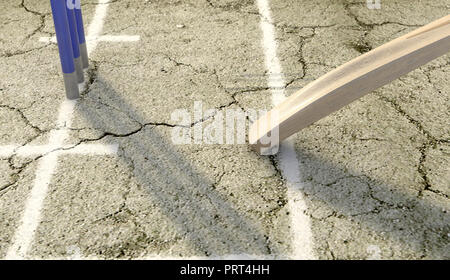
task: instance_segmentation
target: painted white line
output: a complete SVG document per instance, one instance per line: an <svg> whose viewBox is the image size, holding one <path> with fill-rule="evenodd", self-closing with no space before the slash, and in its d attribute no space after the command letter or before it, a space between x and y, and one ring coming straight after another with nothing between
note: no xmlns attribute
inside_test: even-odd
<svg viewBox="0 0 450 280"><path fill-rule="evenodd" d="M102 35L104 36L94 37L87 37L86 40L87 42L97 40L103 42L136 42L140 40L140 36L138 35ZM56 38L55 36L52 37L41 37L40 36L39 41L43 43L57 43Z"/></svg>
<svg viewBox="0 0 450 280"><path fill-rule="evenodd" d="M49 184L57 166L59 153L54 152L46 155L39 159L34 184L28 197L25 203L25 209L19 225L12 240L13 243L6 254L6 259L24 259L32 244L36 230L41 220L41 212L44 200L47 194ZM56 147L63 147L65 141L69 134L67 127L70 127L76 102L67 100L62 103L57 120L57 129L51 131L49 137L49 145ZM93 37L98 37L103 29L103 25L107 10L109 0L98 0L99 4L96 8L93 20L88 29L88 34ZM88 53L92 53L97 46L98 40L87 41Z"/></svg>
<svg viewBox="0 0 450 280"><path fill-rule="evenodd" d="M6 146L0 146L0 158L8 158L15 155L15 156L24 157L31 157L37 155L43 155L51 152L56 150L61 147L57 147L48 145L41 145L31 146L25 145L27 146L13 145L10 145Z"/></svg>
<svg viewBox="0 0 450 280"><path fill-rule="evenodd" d="M109 145L99 144L81 144L73 148L67 150L63 150L62 153L68 154L87 155L108 155L108 154L112 155L117 154L118 150L118 145L116 144Z"/></svg>
<svg viewBox="0 0 450 280"><path fill-rule="evenodd" d="M291 220L291 232L293 236L292 245L292 259L316 259L313 249L313 240L310 217L306 214L307 206L304 199L303 188L301 181L300 167L299 163L292 139L289 139L281 145L279 154L280 168L287 182L287 192L288 202Z"/></svg>
<svg viewBox="0 0 450 280"><path fill-rule="evenodd" d="M265 54L265 60L267 71L268 71L267 76L268 85L271 89L272 95L272 102L274 106L275 106L284 101L285 97L284 89L285 85L284 76L282 72L282 68L277 55L277 44L275 38L275 32L271 17L270 6L269 8L268 0L257 0L259 12L261 16L260 21L260 26L263 33L262 42Z"/></svg>
<svg viewBox="0 0 450 280"><path fill-rule="evenodd" d="M138 35L133 35L135 36L129 35L103 35L105 36L101 36L97 39L100 41L111 42L136 42L140 40L140 36ZM89 39L90 38L86 39L89 40Z"/></svg>
<svg viewBox="0 0 450 280"><path fill-rule="evenodd" d="M36 172L36 176L33 187L25 203L25 209L22 218L14 236L12 245L9 249L5 258L8 259L21 259L25 258L34 238L35 231L39 224L41 219L41 211L44 200L46 196L51 178L56 169L58 157L58 153L51 153L38 160L38 164ZM59 114L57 122L58 126L65 127L70 126L72 118L72 114L76 101L71 101L65 100L60 108ZM68 135L68 130L63 128L62 129L52 130L50 133L50 145L61 146Z"/></svg>
<svg viewBox="0 0 450 280"><path fill-rule="evenodd" d="M16 149L19 147L15 145L3 145L5 146L0 146L0 158L7 158L11 157L14 153L15 149Z"/></svg>
<svg viewBox="0 0 450 280"><path fill-rule="evenodd" d="M56 43L56 37L54 36L52 37L41 37L39 38L39 42L46 43Z"/></svg>
<svg viewBox="0 0 450 280"><path fill-rule="evenodd" d="M100 0L98 1L99 5L97 5L93 19L88 28L87 34L87 38L98 38L103 28L104 22L107 12L109 5L109 1L111 0ZM98 40L90 40L88 41L87 42L87 47L88 53L92 53L94 49L95 49L98 43Z"/></svg>
<svg viewBox="0 0 450 280"><path fill-rule="evenodd" d="M31 157L41 155L45 155L56 151L59 155L68 154L91 155L99 155L116 154L118 150L118 145L114 144L110 145L106 144L84 144L84 143L74 147L70 145L63 146L41 145L30 145L22 146L16 145L0 146L0 158L8 158L12 156L25 157Z"/></svg>
<svg viewBox="0 0 450 280"><path fill-rule="evenodd" d="M309 217L305 212L306 208L306 204L303 197L301 180L300 167L299 163L292 139L288 139L281 144L279 156L280 167L283 176L287 182L287 189L288 203L291 220L292 248L292 253L291 258L296 259L315 259L312 240L311 223ZM268 74L268 85L271 89L272 95L272 102L274 106L280 103L286 98L285 93L285 82L282 68L277 56L277 44L275 38L275 32L268 0L257 0L257 3L260 15L260 26L263 34L262 43L265 55L265 61Z"/></svg>

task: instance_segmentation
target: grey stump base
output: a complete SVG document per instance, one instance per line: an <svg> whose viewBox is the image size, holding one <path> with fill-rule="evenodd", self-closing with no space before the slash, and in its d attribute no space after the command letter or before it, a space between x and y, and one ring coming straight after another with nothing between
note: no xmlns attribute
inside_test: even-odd
<svg viewBox="0 0 450 280"><path fill-rule="evenodd" d="M77 58L74 58L74 62L77 78L78 83L80 83L84 82L84 77L83 66L81 56Z"/></svg>
<svg viewBox="0 0 450 280"><path fill-rule="evenodd" d="M71 100L78 99L80 94L79 95L78 78L77 72L72 72L74 73L63 73L64 82L65 86L66 94L67 98Z"/></svg>
<svg viewBox="0 0 450 280"><path fill-rule="evenodd" d="M87 69L89 66L88 54L87 49L86 43L84 43L79 45L80 47L80 51L82 63L83 69Z"/></svg>

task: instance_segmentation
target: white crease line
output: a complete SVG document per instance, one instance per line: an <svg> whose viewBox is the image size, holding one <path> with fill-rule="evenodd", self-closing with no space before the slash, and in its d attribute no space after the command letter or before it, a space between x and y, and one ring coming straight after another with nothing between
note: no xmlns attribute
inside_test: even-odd
<svg viewBox="0 0 450 280"><path fill-rule="evenodd" d="M38 164L33 187L25 203L25 209L18 228L17 227L12 246L9 249L6 255L5 259L24 259L32 243L36 229L40 223L42 206L47 193L49 184L52 176L56 169L58 154L56 153L51 153L38 160ZM70 126L72 118L72 114L76 101L71 101L67 100L61 105L57 122L58 125L63 125ZM50 131L50 145L57 146L61 146L68 135L68 129L59 129Z"/></svg>
<svg viewBox="0 0 450 280"><path fill-rule="evenodd" d="M109 42L136 42L140 40L140 36L138 35L102 35L104 36L94 37L86 37L86 41L88 42L92 41ZM56 38L55 36L52 37L41 37L40 36L39 41L43 43L57 43Z"/></svg>
<svg viewBox="0 0 450 280"><path fill-rule="evenodd" d="M39 42L46 43L56 43L56 37L52 36L54 37L41 37L39 38Z"/></svg>
<svg viewBox="0 0 450 280"><path fill-rule="evenodd" d="M41 212L44 200L47 194L49 184L52 176L56 169L59 153L49 153L38 160L38 164L33 187L25 203L25 209L18 227L12 240L13 242L6 255L5 259L24 259L32 244L36 230L41 220ZM88 29L88 34L94 37L98 37L102 30L104 21L107 11L109 0L98 0L99 4L96 8L93 20ZM76 102L72 100L65 100L60 107L57 122L57 127L70 127ZM68 129L64 129L51 130L49 138L49 145L62 147L69 134ZM89 41L87 44L88 53L92 53L97 45L98 41Z"/></svg>
<svg viewBox="0 0 450 280"><path fill-rule="evenodd" d="M300 167L299 163L292 139L288 139L281 144L279 158L281 171L283 176L287 182L287 191L288 203L291 220L292 248L292 253L291 258L296 259L315 259L313 251L312 235L310 217L304 212L307 209L302 190ZM284 89L285 85L284 77L281 66L277 56L277 44L275 38L275 32L268 0L257 0L257 3L261 17L260 21L260 25L263 35L262 43L265 55L265 61L268 72L268 85L271 89L272 95L272 102L275 107L286 98Z"/></svg>
<svg viewBox="0 0 450 280"><path fill-rule="evenodd" d="M95 14L91 23L88 28L87 34L87 38L94 37L99 37L103 28L104 22L104 20L106 16L108 7L109 7L109 1L111 0L99 0L95 12ZM98 40L89 40L91 41L87 41L87 47L88 53L92 53L93 51L96 47L98 43Z"/></svg>
<svg viewBox="0 0 450 280"><path fill-rule="evenodd" d="M18 148L18 146L12 145L3 145L5 146L0 146L0 158L7 158L11 157L14 153L14 150Z"/></svg>
<svg viewBox="0 0 450 280"><path fill-rule="evenodd" d="M96 39L100 41L113 42L136 42L140 40L140 36L138 35L104 35L97 38ZM91 38L87 38L88 42L90 39Z"/></svg>
<svg viewBox="0 0 450 280"><path fill-rule="evenodd" d="M116 144L109 145L99 144L81 144L71 149L70 149L62 151L62 153L68 154L87 155L102 155L113 154L111 155L117 154L118 150L118 145Z"/></svg>
<svg viewBox="0 0 450 280"><path fill-rule="evenodd" d="M70 145L65 146L45 145L30 145L22 146L16 145L0 146L0 158L8 158L12 156L25 157L29 157L48 154L52 152L56 152L60 155L65 154L94 155L117 154L118 148L118 144L89 144L83 143L74 147Z"/></svg>

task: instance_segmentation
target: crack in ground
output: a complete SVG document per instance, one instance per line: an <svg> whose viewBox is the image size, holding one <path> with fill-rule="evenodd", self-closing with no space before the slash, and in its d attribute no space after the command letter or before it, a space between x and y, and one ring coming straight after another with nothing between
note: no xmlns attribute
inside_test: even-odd
<svg viewBox="0 0 450 280"><path fill-rule="evenodd" d="M410 205L404 205L403 203L395 204L390 203L383 200L375 196L375 193L372 184L372 180L367 175L363 174L352 174L337 178L332 182L324 184L311 179L316 185L321 185L325 187L329 187L333 185L337 184L341 181L350 178L359 178L364 179L363 182L367 187L367 197L373 200L378 203L372 210L368 211L360 212L353 214L345 214L349 217L355 217L370 214L377 214L384 210L395 209L413 211L419 201L415 201ZM313 217L311 214L310 217L320 221L324 221L330 217L334 217L341 218L346 216L343 213L339 214L336 210L331 210L336 213L326 216L328 217L319 218ZM379 168L375 168L368 170L371 171Z"/></svg>
<svg viewBox="0 0 450 280"><path fill-rule="evenodd" d="M23 110L31 107L35 102L33 102L31 106L23 109L14 107L8 105L4 105L0 104L0 108L4 108L14 112L18 113L20 117L24 122L26 125L30 127L38 133L41 134L47 131L45 130L43 130L31 123L27 117L26 117L22 111Z"/></svg>
<svg viewBox="0 0 450 280"><path fill-rule="evenodd" d="M41 50L52 45L49 43L42 46L29 49L25 50L21 50L12 52L8 51L4 51L3 54L0 55L1 58L8 58L16 56L18 56L30 53L31 52L38 51L36 50Z"/></svg>
<svg viewBox="0 0 450 280"><path fill-rule="evenodd" d="M232 11L240 13L249 13L241 10L241 9L251 6L255 5L254 4L252 0L241 0L233 2L224 3L220 3L220 1L216 1L219 3L215 3L214 4L212 0L206 0L207 3L210 7L224 11Z"/></svg>
<svg viewBox="0 0 450 280"><path fill-rule="evenodd" d="M401 107L395 100L388 98L380 94L377 94L380 99L386 103L390 104L393 109L402 116L417 129L420 133L426 137L426 141L418 148L420 155L417 171L420 175L422 179L423 188L419 192L418 197L422 197L424 191L429 191L438 194L447 198L450 198L445 194L432 188L432 186L428 177L427 171L425 166L427 155L429 148L434 147L438 144L445 143L449 140L440 140L431 135L431 133L425 129L421 123L413 118L407 113Z"/></svg>
<svg viewBox="0 0 450 280"><path fill-rule="evenodd" d="M413 118L404 111L398 103L394 100L378 94L379 98L392 106L399 114L407 119L419 132L425 136L427 140L419 147L420 156L418 164L417 171L420 175L422 179L423 188L419 191L418 196L419 198L423 196L423 191L429 191L447 198L449 197L445 194L432 188L425 165L427 156L427 152L430 147L434 147L444 140L439 140L432 136L430 132L425 129L421 123ZM398 22L389 21L385 21L381 23L375 23L369 24L360 20L357 15L352 12L350 8L353 5L359 5L362 3L348 3L344 5L344 7L347 13L365 32L359 43L353 46L355 49L362 53L369 51L373 48L366 39L367 34L377 26L381 26L389 24L394 24L406 27L420 27L423 25L411 25ZM438 67L432 67L426 71L423 71L427 78L430 85L440 93L442 92L432 83L431 78L430 71L444 67L450 63L447 63Z"/></svg>
<svg viewBox="0 0 450 280"><path fill-rule="evenodd" d="M41 32L45 27L45 17L51 13L42 13L29 9L25 4L25 0L22 0L20 7L21 7L27 12L40 17L40 23L38 27L25 37L25 41L26 40L30 38L39 32Z"/></svg>
<svg viewBox="0 0 450 280"><path fill-rule="evenodd" d="M357 24L361 27L371 30L375 27L377 26L381 26L389 24L395 24L400 25L406 27L420 27L424 25L411 24L407 24L399 22L391 21L384 21L380 23L367 23L360 20L356 14L351 11L351 6L362 5L364 5L364 3L355 3L349 2L351 3L344 3L344 9L347 13L347 15L357 22Z"/></svg>
<svg viewBox="0 0 450 280"><path fill-rule="evenodd" d="M272 25L277 28L282 30L280 31L287 34L292 33L299 32L306 29L311 29L312 33L311 35L299 36L302 39L299 46L297 51L295 53L296 58L297 56L298 61L301 65L302 71L302 75L298 77L293 78L289 81L286 82L283 89L287 89L291 85L296 82L305 78L308 74L309 68L308 64L316 64L314 63L307 63L303 54L305 45L310 42L310 39L314 38L317 34L317 30L323 28L330 28L335 26L338 24L323 25L309 26L311 25L301 26L282 24L273 23Z"/></svg>
<svg viewBox="0 0 450 280"><path fill-rule="evenodd" d="M13 163L12 162L13 157L14 159L14 155L7 159L9 167L13 170L15 171L11 176L13 180L14 181L0 188L0 198L11 190L16 188L20 179L20 176L23 172L34 160L27 162L23 164L19 167L15 167Z"/></svg>
<svg viewBox="0 0 450 280"><path fill-rule="evenodd" d="M438 93L442 94L442 93L441 89L437 88L435 84L435 83L432 82L431 76L431 72L435 70L439 70L450 65L450 60L448 60L445 64L437 66L432 66L427 69L422 69L423 74L427 77L428 82Z"/></svg>
<svg viewBox="0 0 450 280"><path fill-rule="evenodd" d="M380 23L367 23L360 20L356 14L352 12L350 7L356 5L360 5L363 3L344 3L344 9L349 17L353 19L357 24L364 32L363 36L362 36L358 42L349 45L362 54L370 51L375 48L367 41L367 36L370 32L374 30L374 28L378 26L382 26L390 24L394 24L399 25L405 27L420 27L424 25L415 25L405 24L400 22L388 21L384 21Z"/></svg>

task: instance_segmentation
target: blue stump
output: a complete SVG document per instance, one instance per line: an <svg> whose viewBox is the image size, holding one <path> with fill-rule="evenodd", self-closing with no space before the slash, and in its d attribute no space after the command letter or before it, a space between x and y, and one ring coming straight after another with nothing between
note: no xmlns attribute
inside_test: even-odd
<svg viewBox="0 0 450 280"><path fill-rule="evenodd" d="M70 36L71 38L73 52L74 58L75 69L77 74L78 79L78 83L82 83L84 80L83 68L81 58L79 44L78 34L76 21L75 16L74 8L66 5L66 11L68 20Z"/></svg>
<svg viewBox="0 0 450 280"><path fill-rule="evenodd" d="M50 0L54 22L56 35L60 57L64 81L67 99L75 99L79 98L79 90L78 83L83 82L84 78L83 68L88 68L88 61L85 36L81 12L81 6L74 4L73 0Z"/></svg>
<svg viewBox="0 0 450 280"><path fill-rule="evenodd" d="M83 67L85 69L87 69L89 65L87 48L85 36L83 20L82 16L81 5L79 8L75 6L75 15L77 27L79 43L81 56Z"/></svg>

